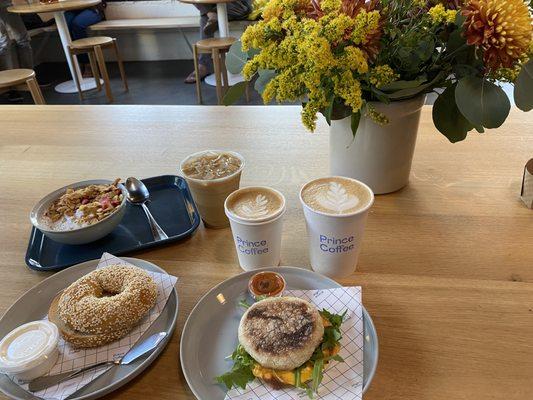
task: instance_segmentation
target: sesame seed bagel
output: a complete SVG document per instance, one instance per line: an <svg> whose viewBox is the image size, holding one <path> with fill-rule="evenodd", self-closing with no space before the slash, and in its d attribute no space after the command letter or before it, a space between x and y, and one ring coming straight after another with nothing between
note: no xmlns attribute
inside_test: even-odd
<svg viewBox="0 0 533 400"><path fill-rule="evenodd" d="M133 327L133 326L127 329L98 334L89 334L76 331L62 321L58 314L58 306L61 295L60 293L52 302L48 314L48 320L57 326L63 339L68 342L74 347L79 348L89 348L101 346L119 339L125 336Z"/></svg>
<svg viewBox="0 0 533 400"><path fill-rule="evenodd" d="M261 366L278 370L291 370L300 366L308 360L322 340L324 332L324 328L321 316L315 306L304 300L293 297L273 297L257 302L246 311L241 320L238 331L239 342L244 348Z"/></svg>
<svg viewBox="0 0 533 400"><path fill-rule="evenodd" d="M140 268L124 265L116 264L95 270L72 283L61 295L58 305L58 316L66 324L74 330L88 334L100 334L113 332L128 331L155 305L157 294L157 287L154 281L145 271Z"/></svg>

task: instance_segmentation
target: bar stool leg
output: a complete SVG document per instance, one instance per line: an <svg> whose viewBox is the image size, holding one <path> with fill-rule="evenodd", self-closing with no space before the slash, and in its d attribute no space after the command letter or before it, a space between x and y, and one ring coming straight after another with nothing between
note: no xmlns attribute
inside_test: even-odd
<svg viewBox="0 0 533 400"><path fill-rule="evenodd" d="M224 51L223 50L220 54L221 64L221 70L223 82L223 92L225 96L225 94L229 88L229 84L228 73L225 62L226 60Z"/></svg>
<svg viewBox="0 0 533 400"><path fill-rule="evenodd" d="M72 73L78 91L80 103L81 102L83 101L83 93L80 84L79 77L77 73ZM74 56L72 48L68 47L68 54L71 61L71 65L77 65L76 63L75 56Z"/></svg>
<svg viewBox="0 0 533 400"><path fill-rule="evenodd" d="M109 76L107 71L105 61L101 47L100 45L94 47L96 57L100 71L101 71L104 82L106 93L107 99L108 97L109 102L113 102L113 96L111 91L110 82Z"/></svg>
<svg viewBox="0 0 533 400"><path fill-rule="evenodd" d="M35 104L42 105L46 104L43 97L42 93L37 82L34 78L29 78L26 82L28 88L31 94Z"/></svg>
<svg viewBox="0 0 533 400"><path fill-rule="evenodd" d="M97 63L95 57L94 53L91 51L89 51L88 54L91 70L93 74L93 76L95 80L96 86L98 91L101 91L102 87L100 81L100 75Z"/></svg>
<svg viewBox="0 0 533 400"><path fill-rule="evenodd" d="M212 48L212 57L214 65L215 74L216 82L216 90L218 102L218 104L222 104L222 90L221 73L220 58L218 49L214 48L213 50Z"/></svg>
<svg viewBox="0 0 533 400"><path fill-rule="evenodd" d="M193 47L194 68L195 74L195 81L197 96L198 104L202 104L201 83L199 77L198 53L198 49L196 45L196 43Z"/></svg>
<svg viewBox="0 0 533 400"><path fill-rule="evenodd" d="M128 86L125 72L121 55L119 51L116 39L113 39L113 46L118 65L122 81L125 88L125 91L129 91L129 87Z"/></svg>

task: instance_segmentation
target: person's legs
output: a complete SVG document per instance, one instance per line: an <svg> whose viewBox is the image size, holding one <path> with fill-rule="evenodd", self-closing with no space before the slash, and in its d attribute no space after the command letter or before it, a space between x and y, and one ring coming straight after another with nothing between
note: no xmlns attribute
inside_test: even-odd
<svg viewBox="0 0 533 400"><path fill-rule="evenodd" d="M21 68L33 69L33 54L29 35L19 14L10 13L4 8L2 8L2 13L0 17L4 24L10 39L14 41L16 46L19 66Z"/></svg>
<svg viewBox="0 0 533 400"><path fill-rule="evenodd" d="M10 41L5 23L4 22L4 15L8 11L4 8L0 8L0 71L5 70L11 69L13 68L10 49Z"/></svg>
<svg viewBox="0 0 533 400"><path fill-rule="evenodd" d="M194 6L199 10L200 14L200 38L203 39L211 38L215 35L211 34L206 34L205 27L209 20L208 14L216 13L216 5L204 4L195 4ZM209 74L209 72L213 70L213 64L212 59L210 54L200 54L198 57L198 62L199 74L201 78L202 78ZM194 71L185 79L185 83L195 83L195 75Z"/></svg>
<svg viewBox="0 0 533 400"><path fill-rule="evenodd" d="M67 11L65 12L64 13L65 21L66 21L68 28L69 26L69 32L71 29L71 27L73 19L74 19L79 12L77 11Z"/></svg>
<svg viewBox="0 0 533 400"><path fill-rule="evenodd" d="M227 11L229 20L239 20L246 19L252 10L251 1L249 0L238 0L228 3L227 4Z"/></svg>
<svg viewBox="0 0 533 400"><path fill-rule="evenodd" d="M81 11L74 15L69 23L67 18L67 23L73 40L83 39L87 37L87 27L88 27L101 21L103 16L97 10L91 9L87 9ZM80 54L78 57L79 62L83 64L88 65L89 63L88 54Z"/></svg>

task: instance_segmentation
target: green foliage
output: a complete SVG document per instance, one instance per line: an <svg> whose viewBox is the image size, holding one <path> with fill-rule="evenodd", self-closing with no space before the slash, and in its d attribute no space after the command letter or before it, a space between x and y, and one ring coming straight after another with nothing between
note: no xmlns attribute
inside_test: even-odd
<svg viewBox="0 0 533 400"><path fill-rule="evenodd" d="M324 110L323 114L325 118L328 125L331 125L331 120L334 106L335 102L335 97L336 96L332 95L329 100L329 104L327 108Z"/></svg>
<svg viewBox="0 0 533 400"><path fill-rule="evenodd" d="M505 92L498 86L483 78L472 76L468 76L463 78L459 81L455 90L455 100L459 111L473 125L488 128L496 128L502 125L509 113L510 109L510 102Z"/></svg>
<svg viewBox="0 0 533 400"><path fill-rule="evenodd" d="M232 369L228 372L215 378L217 382L225 385L229 390L234 387L238 387L245 389L248 382L253 381L255 377L252 372L255 361L244 349L240 344L232 354L231 358L234 362Z"/></svg>
<svg viewBox="0 0 533 400"><path fill-rule="evenodd" d="M410 89L418 87L427 81L427 79L424 75L418 78L410 81L400 80L392 82L379 88L383 92L393 92L405 89Z"/></svg>
<svg viewBox="0 0 533 400"><path fill-rule="evenodd" d="M241 73L249 57L248 53L242 51L241 45L241 41L235 41L231 46L226 56L226 67L228 71L234 74Z"/></svg>
<svg viewBox="0 0 533 400"><path fill-rule="evenodd" d="M453 143L464 140L466 137L468 132L475 127L462 115L457 106L455 99L455 93L456 83L446 89L436 100L433 106L432 114L434 123L437 129Z"/></svg>
<svg viewBox="0 0 533 400"><path fill-rule="evenodd" d="M260 94L262 94L268 82L276 76L276 72L272 70L259 69L258 73L258 77L254 85L255 90Z"/></svg>
<svg viewBox="0 0 533 400"><path fill-rule="evenodd" d="M222 101L223 104L227 106L235 103L245 92L247 83L249 82L244 81L243 82L239 82L229 88L226 93Z"/></svg>
<svg viewBox="0 0 533 400"><path fill-rule="evenodd" d="M337 346L340 346L340 340L342 336L340 328L346 314L347 310L341 315L333 314L324 309L320 313L322 317L327 319L332 325L324 328L324 333L322 342L312 355L310 359L314 364L313 365L312 380L310 385L307 389L307 395L311 398L313 398L313 393L317 393L318 387L322 381L325 365L331 360L335 360L339 362L343 362L342 357L338 355L325 357L324 354L324 350L331 350Z"/></svg>
<svg viewBox="0 0 533 400"><path fill-rule="evenodd" d="M523 111L530 111L533 107L533 58L527 62L527 63L523 65L521 70L515 82L514 93L514 99L517 107Z"/></svg>
<svg viewBox="0 0 533 400"><path fill-rule="evenodd" d="M482 50L475 46L467 44L464 25L466 17L458 10L454 21L438 21L428 9L439 2L435 1L414 3L410 0L380 0L379 12L382 16L382 28L379 51L376 59L369 59L369 72L358 74L354 72L354 77L361 85L363 103L376 100L385 103L410 99L440 89L446 89L438 96L433 109L433 118L436 128L453 143L464 140L470 130L475 129L482 133L485 128L497 128L504 122L510 112L510 102L503 90L491 81L489 75L493 73L484 65ZM319 104L327 122L351 116L351 133L356 134L362 111L354 112L345 96L335 91L332 77L322 74L320 85L328 105ZM524 111L533 110L533 60L529 60L522 68L515 82L514 99L517 106ZM251 49L243 53L240 40L232 46L226 60L228 71L237 73L243 70L244 64L265 49ZM273 77L283 74L284 69L275 70L259 69L254 87L261 95ZM371 78L377 67L389 66L397 77L395 81L383 80L381 84ZM230 90L224 98L224 104L234 103L244 91L241 86ZM341 41L332 44L333 52L336 57L343 52L348 43ZM282 42L285 33L274 30L264 34ZM309 100L305 91L292 96ZM303 122L309 127L314 127L314 123Z"/></svg>
<svg viewBox="0 0 533 400"><path fill-rule="evenodd" d="M351 130L354 137L356 136L357 130L359 126L361 115L361 111L360 111L356 113L352 113L351 118Z"/></svg>

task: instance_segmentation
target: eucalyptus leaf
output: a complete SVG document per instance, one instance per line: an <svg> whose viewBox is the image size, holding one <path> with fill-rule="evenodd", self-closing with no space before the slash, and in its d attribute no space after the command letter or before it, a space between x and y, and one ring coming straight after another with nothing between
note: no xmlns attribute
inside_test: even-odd
<svg viewBox="0 0 533 400"><path fill-rule="evenodd" d="M462 26L466 20L466 18L461 12L457 12L454 24L462 28Z"/></svg>
<svg viewBox="0 0 533 400"><path fill-rule="evenodd" d="M387 95L388 98L392 100L400 100L414 97L419 94L424 92L428 89L435 85L446 77L447 73L445 71L441 71L429 82L413 88L409 88L398 91Z"/></svg>
<svg viewBox="0 0 533 400"><path fill-rule="evenodd" d="M252 48L248 50L247 54L249 59L251 59L261 52L261 50L256 48Z"/></svg>
<svg viewBox="0 0 533 400"><path fill-rule="evenodd" d="M427 79L425 77L421 77L421 78L414 80L407 81L403 80L395 81L383 86L379 87L379 91L380 90L384 92L390 92L417 87L426 82Z"/></svg>
<svg viewBox="0 0 533 400"><path fill-rule="evenodd" d="M247 81L242 81L244 82L239 82L229 88L224 97L222 101L223 104L227 106L235 103L244 94L246 89Z"/></svg>
<svg viewBox="0 0 533 400"><path fill-rule="evenodd" d="M453 70L458 80L459 79L470 75L474 75L478 72L476 68L470 65L466 64L458 64L454 66L453 65Z"/></svg>
<svg viewBox="0 0 533 400"><path fill-rule="evenodd" d="M426 40L420 40L418 43L416 49L415 47L415 52L421 62L424 62L430 59L434 51L435 47L435 42L433 38L432 37L428 37L424 39Z"/></svg>
<svg viewBox="0 0 533 400"><path fill-rule="evenodd" d="M260 94L262 94L267 84L276 76L276 72L273 70L260 69L258 72L258 77L254 85L255 90Z"/></svg>
<svg viewBox="0 0 533 400"><path fill-rule="evenodd" d="M226 65L227 69L230 73L237 74L241 73L245 65L248 60L248 54L242 51L242 45L241 41L235 41L231 46L226 56Z"/></svg>
<svg viewBox="0 0 533 400"><path fill-rule="evenodd" d="M533 107L533 59L522 66L522 68L515 82L514 93L514 99L517 107L523 111L530 111Z"/></svg>
<svg viewBox="0 0 533 400"><path fill-rule="evenodd" d="M387 93L384 92L380 90L373 86L370 89L370 90L379 101L386 104L390 103L390 101Z"/></svg>
<svg viewBox="0 0 533 400"><path fill-rule="evenodd" d="M453 143L464 140L466 137L468 132L475 127L461 114L456 104L455 97L456 84L444 89L444 92L438 96L433 106L432 114L434 123L436 128Z"/></svg>
<svg viewBox="0 0 533 400"><path fill-rule="evenodd" d="M482 78L475 76L468 76L459 80L455 92L455 98L459 111L474 125L489 128L496 128L502 125L509 113L510 109L510 102L505 92L498 86Z"/></svg>
<svg viewBox="0 0 533 400"><path fill-rule="evenodd" d="M335 95L332 95L329 100L329 102L328 106L324 111L324 116L328 125L331 125L331 122L333 110L335 102Z"/></svg>
<svg viewBox="0 0 533 400"><path fill-rule="evenodd" d="M356 112L358 113L352 113L351 118L351 127L352 133L355 138L357 131L360 121L361 115L361 111Z"/></svg>

